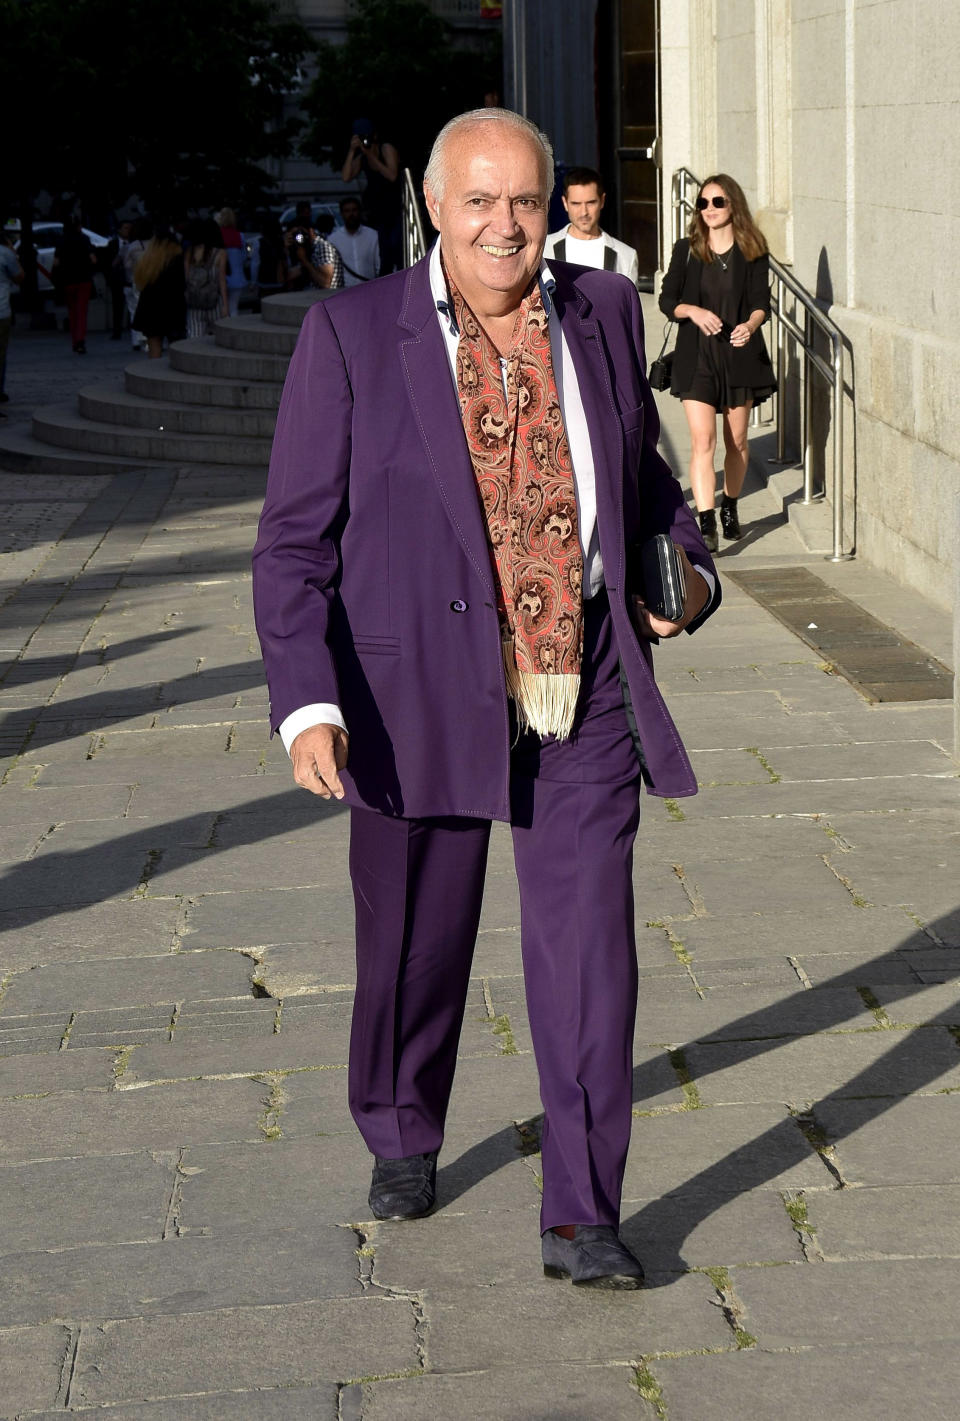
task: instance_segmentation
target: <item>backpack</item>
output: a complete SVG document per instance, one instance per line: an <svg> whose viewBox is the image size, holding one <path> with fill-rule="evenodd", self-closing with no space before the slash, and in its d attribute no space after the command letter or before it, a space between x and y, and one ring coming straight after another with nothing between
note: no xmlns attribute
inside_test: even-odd
<svg viewBox="0 0 960 1421"><path fill-rule="evenodd" d="M203 264L192 262L186 277L186 303L188 307L201 310L214 310L221 300L218 274L216 268L215 254L211 253Z"/></svg>

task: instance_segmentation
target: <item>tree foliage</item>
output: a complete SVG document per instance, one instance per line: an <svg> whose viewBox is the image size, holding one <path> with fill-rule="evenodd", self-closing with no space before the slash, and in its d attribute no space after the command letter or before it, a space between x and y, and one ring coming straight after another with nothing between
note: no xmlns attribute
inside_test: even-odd
<svg viewBox="0 0 960 1421"><path fill-rule="evenodd" d="M355 117L369 117L377 124L380 137L397 145L402 165L421 170L438 129L454 114L481 105L486 88L500 86L501 63L498 31L482 52L454 48L452 29L420 0L356 0L344 45L320 44L316 59L316 75L304 103L310 123L300 145L315 162L332 158L337 167L346 151Z"/></svg>
<svg viewBox="0 0 960 1421"><path fill-rule="evenodd" d="M294 135L282 116L284 92L296 83L300 62L312 46L305 28L270 0L219 0L215 6L180 0L133 6L126 0L0 0L0 86L8 119L0 195L8 204L43 189L76 193L93 209L121 201L134 190L153 208L212 204L255 197L268 181L261 161L288 152Z"/></svg>

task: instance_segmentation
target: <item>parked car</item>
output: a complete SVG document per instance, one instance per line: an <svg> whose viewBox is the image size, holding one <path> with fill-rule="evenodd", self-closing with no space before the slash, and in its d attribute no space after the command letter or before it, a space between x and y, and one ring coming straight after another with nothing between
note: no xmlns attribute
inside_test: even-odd
<svg viewBox="0 0 960 1421"><path fill-rule="evenodd" d="M311 222L315 224L320 215L329 215L337 226L340 222L340 213L339 202L327 201L311 202ZM284 208L279 217L280 226L284 229L295 220L296 212L296 204Z"/></svg>
<svg viewBox="0 0 960 1421"><path fill-rule="evenodd" d="M55 245L62 234L63 223L44 221L34 222L32 229L34 246L37 250L38 269L38 291L49 291L53 289L53 283L43 272L52 273ZM95 248L108 247L110 239L83 227L85 234ZM14 238L15 249L19 251L20 239L18 225Z"/></svg>

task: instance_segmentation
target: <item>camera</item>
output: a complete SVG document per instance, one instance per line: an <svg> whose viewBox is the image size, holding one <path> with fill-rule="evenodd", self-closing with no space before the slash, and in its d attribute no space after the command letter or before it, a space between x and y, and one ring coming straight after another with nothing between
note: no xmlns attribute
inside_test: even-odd
<svg viewBox="0 0 960 1421"><path fill-rule="evenodd" d="M362 145L364 149L369 149L371 146L371 139L368 137L363 137L361 141Z"/></svg>

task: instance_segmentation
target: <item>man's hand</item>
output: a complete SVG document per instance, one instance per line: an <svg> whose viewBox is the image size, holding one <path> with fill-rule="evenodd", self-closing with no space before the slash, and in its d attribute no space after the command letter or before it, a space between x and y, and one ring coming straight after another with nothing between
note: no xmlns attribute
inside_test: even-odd
<svg viewBox="0 0 960 1421"><path fill-rule="evenodd" d="M676 637L705 608L710 595L709 586L689 561L685 550L680 544L674 544L683 567L686 588L683 617L676 622L651 614L639 596L633 596L633 610L635 623L640 634L649 639Z"/></svg>
<svg viewBox="0 0 960 1421"><path fill-rule="evenodd" d="M333 797L339 800L344 797L344 789L338 771L346 766L348 755L348 736L344 730L334 725L323 723L308 728L297 735L290 748L290 755L295 782L300 786L326 799Z"/></svg>

